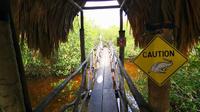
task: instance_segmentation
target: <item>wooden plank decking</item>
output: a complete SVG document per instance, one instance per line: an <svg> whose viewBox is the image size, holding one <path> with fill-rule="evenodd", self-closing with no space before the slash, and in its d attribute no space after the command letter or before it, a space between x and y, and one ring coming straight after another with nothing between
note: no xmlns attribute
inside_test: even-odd
<svg viewBox="0 0 200 112"><path fill-rule="evenodd" d="M115 94L115 92L113 88L113 84L111 70L110 63L109 52L108 48L104 48L101 52L101 56L99 66L96 73L94 87L92 88L94 88L92 92L90 101L89 102L89 109L88 107L89 112L117 112L117 104Z"/></svg>

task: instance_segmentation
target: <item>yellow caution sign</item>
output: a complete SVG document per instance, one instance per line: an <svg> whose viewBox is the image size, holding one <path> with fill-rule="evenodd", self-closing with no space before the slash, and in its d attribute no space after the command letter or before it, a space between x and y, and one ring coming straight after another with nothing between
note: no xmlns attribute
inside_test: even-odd
<svg viewBox="0 0 200 112"><path fill-rule="evenodd" d="M134 63L150 77L158 86L162 86L172 74L184 64L187 60L187 58L182 54L163 38L159 35L156 35L155 37L140 54L135 58Z"/></svg>

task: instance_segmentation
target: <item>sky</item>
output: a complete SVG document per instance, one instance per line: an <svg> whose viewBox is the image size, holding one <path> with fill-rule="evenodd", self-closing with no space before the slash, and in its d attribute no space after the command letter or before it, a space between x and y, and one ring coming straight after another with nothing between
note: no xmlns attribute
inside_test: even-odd
<svg viewBox="0 0 200 112"><path fill-rule="evenodd" d="M114 8L116 9L106 9L90 10L84 10L84 16L86 19L94 22L94 24L102 28L107 28L112 26L115 25L119 26L119 8ZM103 6L114 5L118 5L118 2L116 1L108 1L104 2L87 2L85 6L85 7L96 6ZM124 13L124 20L126 20L126 17Z"/></svg>

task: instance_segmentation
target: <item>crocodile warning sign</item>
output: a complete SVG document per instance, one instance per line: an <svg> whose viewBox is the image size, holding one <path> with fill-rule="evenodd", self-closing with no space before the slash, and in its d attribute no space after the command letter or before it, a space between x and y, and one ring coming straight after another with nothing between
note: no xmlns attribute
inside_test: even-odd
<svg viewBox="0 0 200 112"><path fill-rule="evenodd" d="M169 43L163 38L159 35L156 35L154 38L140 54L135 58L134 63L150 77L158 86L162 86L173 73L184 64L187 60L188 59L176 49Z"/></svg>

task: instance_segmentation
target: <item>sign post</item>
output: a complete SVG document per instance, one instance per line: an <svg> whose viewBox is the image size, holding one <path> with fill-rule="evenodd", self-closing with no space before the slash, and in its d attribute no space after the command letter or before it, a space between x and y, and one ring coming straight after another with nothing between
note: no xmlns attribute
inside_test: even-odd
<svg viewBox="0 0 200 112"><path fill-rule="evenodd" d="M161 112L165 112L169 111L169 93L170 83L169 79L172 74L184 64L187 60L181 53L168 42L160 35L156 35L153 39L141 53L135 58L134 63L142 70L147 74L149 78L148 79L149 98L149 102L152 107L154 111L158 112L163 111Z"/></svg>
<svg viewBox="0 0 200 112"><path fill-rule="evenodd" d="M183 65L187 60L187 58L186 58L177 50L160 35L156 35L154 38L147 46L139 55L134 61L134 63L150 77L157 85L161 87L170 77L173 73Z"/></svg>

